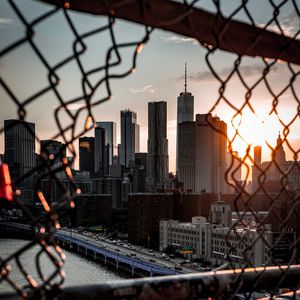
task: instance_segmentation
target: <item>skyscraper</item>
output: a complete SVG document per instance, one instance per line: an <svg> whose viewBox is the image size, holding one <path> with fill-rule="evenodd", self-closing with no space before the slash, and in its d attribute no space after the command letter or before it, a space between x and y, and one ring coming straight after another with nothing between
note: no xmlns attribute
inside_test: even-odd
<svg viewBox="0 0 300 300"><path fill-rule="evenodd" d="M92 176L94 173L95 167L94 165L95 161L94 157L95 149L94 151L95 145L95 138L93 137L83 137L79 138L79 167L81 171L88 171Z"/></svg>
<svg viewBox="0 0 300 300"><path fill-rule="evenodd" d="M177 143L177 171L178 181L184 183L184 189L190 191L195 191L195 122L184 122L178 124L177 130L177 135L179 143Z"/></svg>
<svg viewBox="0 0 300 300"><path fill-rule="evenodd" d="M148 153L147 172L147 176L148 190L153 191L158 188L162 188L165 186L168 176L168 151L167 128L167 103L163 101L158 102L148 102Z"/></svg>
<svg viewBox="0 0 300 300"><path fill-rule="evenodd" d="M95 129L95 152L94 150L95 155L94 157L95 173L97 176L102 177L109 174L109 154L110 146L107 142L107 138L106 129L101 126L96 126ZM97 125L99 124L98 122Z"/></svg>
<svg viewBox="0 0 300 300"><path fill-rule="evenodd" d="M229 191L225 180L227 149L227 126L225 122L221 121L218 117L214 117L210 114L196 114L196 122L183 122L178 125L178 137L180 141L178 145L178 166L177 170L178 176L178 181L183 183L184 189L197 193L205 192L210 193L225 193ZM221 134L213 129L210 124L216 129L224 134Z"/></svg>
<svg viewBox="0 0 300 300"><path fill-rule="evenodd" d="M226 193L228 190L228 186L225 179L226 165L227 141L227 124L219 119L216 115L214 118L211 114L196 114L195 135L195 192L198 193L202 192L215 193Z"/></svg>
<svg viewBox="0 0 300 300"><path fill-rule="evenodd" d="M35 167L35 124L24 121L18 120L5 120L4 123L5 147L4 160L9 166L12 179L14 180L24 175L30 171ZM20 199L26 204L29 205L34 205L33 192L31 188L32 183L33 179L32 175L31 175L24 178L18 187L22 191Z"/></svg>
<svg viewBox="0 0 300 300"><path fill-rule="evenodd" d="M139 148L140 140L140 129L137 123L137 114L134 112L129 110L121 111L121 145L120 150L121 150L119 154L120 156L119 160L121 165L128 167L134 162L136 152L140 152L140 146Z"/></svg>
<svg viewBox="0 0 300 300"><path fill-rule="evenodd" d="M177 99L177 129L176 150L176 163L177 175L178 173L178 164L179 164L178 160L183 158L178 158L179 152L179 148L182 143L185 143L180 139L185 136L181 134L179 134L179 124L183 123L184 122L192 122L194 119L194 96L189 92L187 92L187 75L186 62L185 65L185 86L184 84L185 89L184 92L181 92Z"/></svg>
<svg viewBox="0 0 300 300"><path fill-rule="evenodd" d="M51 161L52 159L53 167L56 168L62 166L62 161L63 159L66 155L66 145L58 141L54 140L41 140L40 144L41 148L40 153L43 158L48 160L50 156L52 156ZM56 172L56 176L60 177L61 179L66 177L65 172L62 168L62 170L58 172ZM40 161L38 159L37 164L40 164Z"/></svg>
<svg viewBox="0 0 300 300"><path fill-rule="evenodd" d="M41 155L43 155L46 157L47 157L52 154L53 156L57 155L59 159L62 159L66 154L66 145L58 141L54 140L41 140Z"/></svg>
<svg viewBox="0 0 300 300"><path fill-rule="evenodd" d="M114 156L117 154L116 132L116 123L111 121L102 121L100 122L96 122L96 127L101 127L105 129L105 145L108 145L109 157L109 165L112 165ZM97 152L97 147L96 150Z"/></svg>
<svg viewBox="0 0 300 300"><path fill-rule="evenodd" d="M187 74L186 63L185 66L185 86L184 84L185 89L184 92L181 92L177 99L177 122L178 124L184 122L193 121L194 119L194 97L191 92L187 92Z"/></svg>

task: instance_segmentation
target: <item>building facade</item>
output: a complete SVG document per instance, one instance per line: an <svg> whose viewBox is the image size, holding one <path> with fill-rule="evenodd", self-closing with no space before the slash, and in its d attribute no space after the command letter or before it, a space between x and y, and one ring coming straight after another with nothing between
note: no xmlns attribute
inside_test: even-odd
<svg viewBox="0 0 300 300"><path fill-rule="evenodd" d="M58 168L62 166L62 162L64 157L66 157L66 146L65 144L55 140L41 140L40 145L41 146L40 153L41 157L42 157L47 160L50 159L53 163L53 168ZM62 179L62 178L66 178L66 175L64 169L60 170L62 171L56 172L56 176ZM41 163L38 159L37 164Z"/></svg>
<svg viewBox="0 0 300 300"><path fill-rule="evenodd" d="M99 125L100 126L96 126L94 130L95 134L95 141L94 158L94 162L95 170L94 171L97 177L102 177L109 174L109 158L110 160L109 154L110 146L107 142L106 133L106 129L102 127Z"/></svg>
<svg viewBox="0 0 300 300"><path fill-rule="evenodd" d="M227 167L227 125L217 117L210 114L196 114L196 122L183 122L178 124L177 164L177 169L178 181L183 183L183 187L185 191L197 193L229 193L229 188L226 182L225 175Z"/></svg>
<svg viewBox="0 0 300 300"><path fill-rule="evenodd" d="M158 248L159 244L159 222L163 219L171 219L173 215L173 209L174 195L170 193L137 193L128 195L128 241L134 244L147 246L151 248Z"/></svg>
<svg viewBox="0 0 300 300"><path fill-rule="evenodd" d="M82 137L80 138L79 139L79 165L80 171L86 171L90 172L90 176L94 174L95 166L95 138L93 137Z"/></svg>
<svg viewBox="0 0 300 300"><path fill-rule="evenodd" d="M196 114L195 133L195 188L194 192L199 193L203 192L212 193L228 193L228 186L226 182L225 174L227 168L226 164L227 146L227 126L225 122L221 121L218 117L214 117L210 114Z"/></svg>
<svg viewBox="0 0 300 300"><path fill-rule="evenodd" d="M168 247L168 246L172 246L176 249L180 251L190 250L194 255L207 259L209 256L209 249L208 245L205 241L208 235L207 230L208 228L206 218L197 216L192 218L192 222L187 222L183 223L176 220L164 220L160 221L160 251L162 251Z"/></svg>
<svg viewBox="0 0 300 300"><path fill-rule="evenodd" d="M178 140L177 147L177 171L178 181L183 183L184 190L194 192L196 188L195 185L195 122L185 122L177 124L177 136Z"/></svg>
<svg viewBox="0 0 300 300"><path fill-rule="evenodd" d="M18 120L14 120L4 120L4 133L5 139L4 152L4 161L8 164L11 175L13 181L29 172L34 168L36 163L35 157L35 124L29 122ZM33 192L32 187L33 179L33 175L29 175L20 182L18 187L21 192L20 198L25 204L30 205L34 204Z"/></svg>
<svg viewBox="0 0 300 300"><path fill-rule="evenodd" d="M270 263L270 247L267 245L272 245L273 240L273 236L269 226L264 226L267 228L263 231L258 229L254 223L252 227L246 226L237 226L232 227L232 216L230 204L222 202L217 202L211 206L211 222L207 222L206 217L193 217L191 222L187 223L183 223L173 220L160 220L160 251L162 251L168 246L172 246L178 249L191 249L194 255L205 260L210 262L214 265L221 265L229 261L237 267L252 266L261 266Z"/></svg>
<svg viewBox="0 0 300 300"><path fill-rule="evenodd" d="M137 114L134 112L129 110L121 111L121 144L119 154L119 160L120 164L124 166L129 167L133 164L135 155L136 152L140 152L140 128L137 122Z"/></svg>
<svg viewBox="0 0 300 300"><path fill-rule="evenodd" d="M71 212L71 220L72 226L97 226L101 225L108 228L111 224L112 216L112 200L110 194L82 194L78 195L74 198L75 204L75 208Z"/></svg>
<svg viewBox="0 0 300 300"><path fill-rule="evenodd" d="M277 143L272 153L272 157L271 161L263 162L261 161L262 153L262 147L258 146L254 147L254 164L252 167L252 192L263 192L262 188L269 192L278 192L283 189L291 191L300 192L300 162L295 160L291 161L287 161L285 152L283 146L283 141L279 133L277 140Z"/></svg>
<svg viewBox="0 0 300 300"><path fill-rule="evenodd" d="M108 147L108 154L109 160L108 164L111 165L113 164L113 160L115 155L117 155L118 149L116 141L116 136L117 138L116 131L116 123L111 121L99 121L101 122L96 122L96 127L100 127L104 129L105 129L105 145L109 146Z"/></svg>
<svg viewBox="0 0 300 300"><path fill-rule="evenodd" d="M135 156L135 162L134 164L132 178L133 176L133 193L142 193L146 192L146 177L147 171L146 173L147 163L147 153L136 153Z"/></svg>
<svg viewBox="0 0 300 300"><path fill-rule="evenodd" d="M168 163L168 151L167 128L167 103L163 101L158 102L148 102L148 146L147 169L147 185L149 191L154 191L158 189L164 188L168 179L168 172L169 168Z"/></svg>
<svg viewBox="0 0 300 300"><path fill-rule="evenodd" d="M177 175L180 171L181 178L183 174L182 172L186 171L183 165L183 161L184 157L180 151L183 145L186 140L185 136L182 134L185 128L187 131L188 129L187 127L179 129L180 124L184 122L194 122L194 96L189 92L187 92L187 78L186 63L185 66L185 83L184 88L185 86L184 92L181 92L177 99L177 128L176 151L176 165Z"/></svg>

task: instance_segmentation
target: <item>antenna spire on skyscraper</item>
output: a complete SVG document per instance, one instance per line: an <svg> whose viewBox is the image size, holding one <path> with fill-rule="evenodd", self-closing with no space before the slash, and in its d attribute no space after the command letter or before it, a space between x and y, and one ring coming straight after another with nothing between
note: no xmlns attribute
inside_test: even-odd
<svg viewBox="0 0 300 300"><path fill-rule="evenodd" d="M185 61L185 94L187 91L187 65Z"/></svg>

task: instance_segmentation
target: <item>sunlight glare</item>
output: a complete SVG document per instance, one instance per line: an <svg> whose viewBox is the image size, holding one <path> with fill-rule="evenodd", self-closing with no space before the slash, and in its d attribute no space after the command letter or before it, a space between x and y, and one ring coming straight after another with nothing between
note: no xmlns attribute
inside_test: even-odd
<svg viewBox="0 0 300 300"><path fill-rule="evenodd" d="M282 129L277 119L276 115L272 114L273 115L254 114L248 110L244 110L242 114L237 115L232 119L231 123L228 127L228 137L232 142L232 146L233 150L238 151L240 155L244 155L248 146L254 147L259 145L266 149L268 143L275 146L278 133ZM234 135L237 131L238 135L234 138Z"/></svg>

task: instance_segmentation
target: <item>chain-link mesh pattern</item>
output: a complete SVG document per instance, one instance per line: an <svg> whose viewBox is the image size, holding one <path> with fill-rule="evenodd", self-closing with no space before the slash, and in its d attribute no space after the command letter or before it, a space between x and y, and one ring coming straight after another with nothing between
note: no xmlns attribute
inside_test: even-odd
<svg viewBox="0 0 300 300"><path fill-rule="evenodd" d="M297 125L300 105L298 86L299 43L298 38L300 27L287 28L287 22L282 19L282 12L288 8L291 15L299 23L299 6L296 0L288 1L269 0L264 3L268 8L270 18L264 25L256 21L254 12L249 8L250 1L239 1L230 13L224 10L221 0L203 1L114 1L43 1L54 4L49 10L29 22L17 1L7 0L11 7L23 25L24 35L0 50L0 59L14 54L20 46L28 46L46 70L46 86L39 86L25 99L15 93L12 83L2 73L0 77L1 86L17 110L19 120L25 120L31 105L51 91L59 103L53 112L57 131L52 138L61 138L74 158L77 154L74 145L78 138L94 127L93 108L112 98L111 80L124 78L135 71L137 56L149 39L154 27L166 29L198 39L200 45L206 49L206 63L217 84L217 93L212 91L212 104L209 113L215 113L220 107L231 112L231 124L234 134L226 136L231 159L225 177L227 183L238 191L230 201L237 215L222 247L226 249L226 260L230 269L256 266L253 260L253 249L257 243L264 243L266 257L265 265L298 264L299 230L297 223L299 216L299 186L296 178L299 171L298 155L299 149L291 141L291 133ZM22 297L27 297L31 291L53 290L64 281L63 269L64 255L52 236L53 232L60 227L56 213L63 213L74 205L73 196L81 192L74 184L70 167L72 162L67 159L66 153L62 150L54 156L48 153L40 156L37 166L14 181L15 202L24 210L31 221L36 233L34 240L7 258L1 258L1 281L5 280L15 288ZM55 63L51 62L40 49L35 40L36 31L43 22L60 13L73 36L69 54ZM242 128L248 115L257 120L260 125L274 116L282 136L275 145L268 141L264 142L271 154L270 162L262 163L253 156L254 144L248 141ZM67 100L59 88L59 83L63 79L60 72L71 63L77 64L81 80L81 95ZM118 17L144 24L144 33L140 39L119 43L114 29ZM90 67L84 64L84 54L88 49L88 38L100 38L108 33L110 43L103 53L104 63ZM69 12L69 8L91 13L106 15L106 24L83 33L79 31ZM23 181L33 176L34 197L40 201L44 209L43 215L37 215L25 207L20 199L22 192L19 188ZM19 259L20 255L35 245L39 245L40 251L36 258L36 264L39 276L38 280L27 273ZM63 190L63 198L52 204L41 191L41 181L48 177ZM269 109L261 122L257 108L256 92L262 89L269 98ZM19 286L10 276L9 264L15 260L30 289ZM124 47L132 50L131 65L128 70L119 73L117 67L123 63L121 51ZM53 274L45 278L39 258L42 253L46 254L55 267ZM275 260L274 249L282 242L288 246L289 259L284 261ZM275 72L285 72L287 81L283 84L276 84L272 78ZM294 112L287 116L281 106L287 94ZM227 68L219 69L217 59L220 53L228 55ZM268 223L277 224L277 238L270 241ZM244 156L239 159L234 152L237 141L246 149ZM281 161L282 145L292 158L287 164ZM61 183L58 174L63 171L70 183L69 189ZM233 86L242 87L236 100L230 93ZM246 179L242 181L236 176L242 166ZM28 127L29 131L40 144L39 136ZM85 122L82 127L80 121L81 114L85 114ZM209 125L224 135L208 118ZM223 264L224 258L216 257L216 263ZM201 10L209 6L211 14ZM252 179L252 191L246 184ZM251 224L246 224L247 216L251 216ZM254 68L249 67L250 60L255 63ZM260 214L259 210L266 210L269 214ZM63 119L67 117L70 122L66 125ZM74 110L74 104L79 104L80 108ZM285 274L284 269L280 280L284 280ZM266 285L265 290L272 294L277 291L269 291ZM251 59L245 55L261 57ZM250 298L252 293L245 295ZM237 288L236 293L242 293Z"/></svg>

